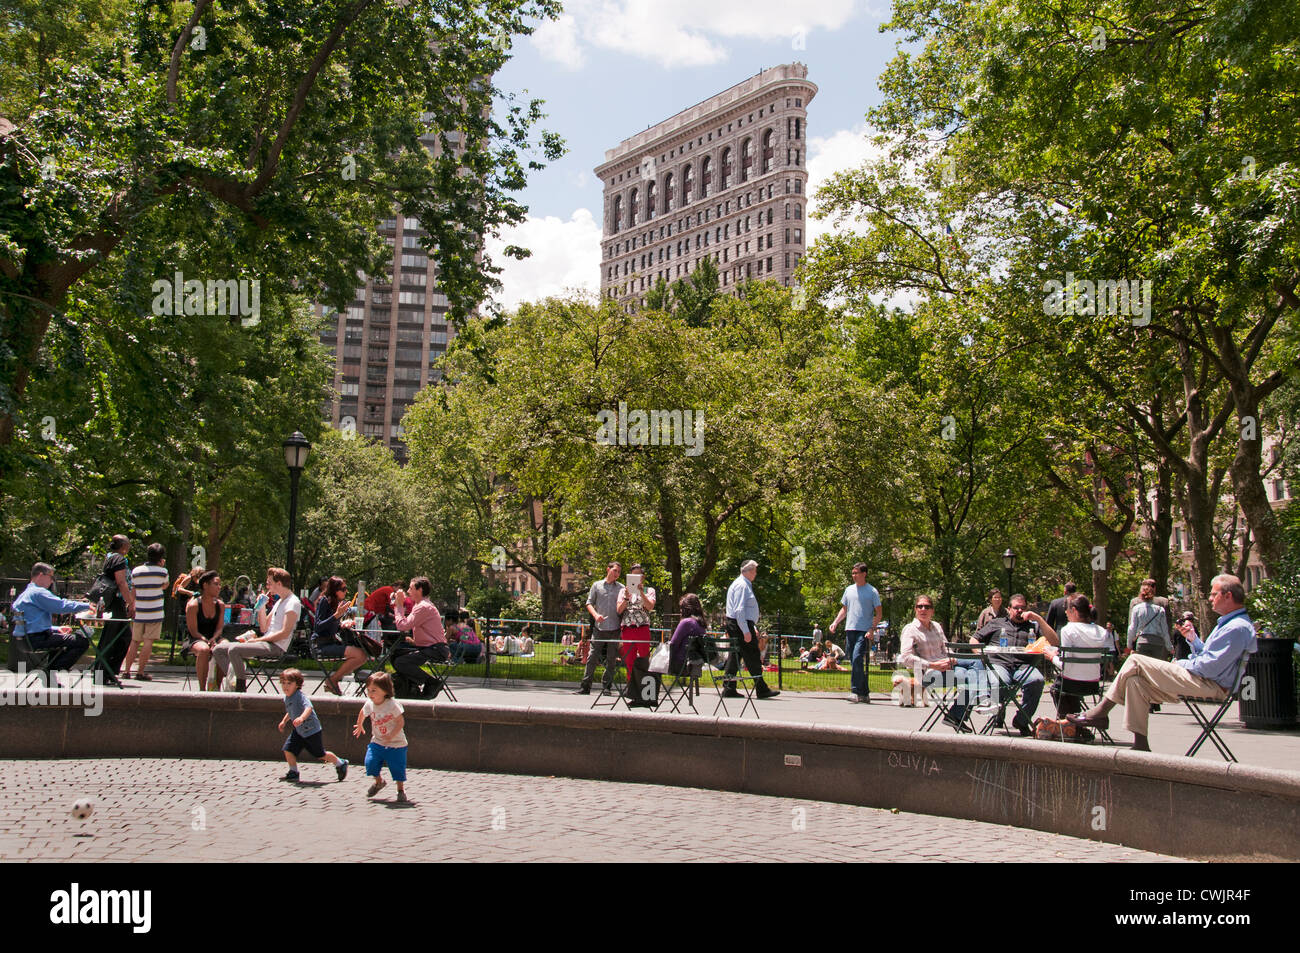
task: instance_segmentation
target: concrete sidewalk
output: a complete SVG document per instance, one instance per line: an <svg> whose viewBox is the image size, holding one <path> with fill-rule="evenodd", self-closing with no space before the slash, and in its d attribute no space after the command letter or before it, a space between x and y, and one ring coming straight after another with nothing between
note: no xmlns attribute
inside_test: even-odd
<svg viewBox="0 0 1300 953"><path fill-rule="evenodd" d="M761 720L803 724L880 728L906 731L919 729L930 709L897 707L888 695L873 695L871 704L849 704L847 693L783 692L778 698L756 702ZM598 686L589 697L574 694L576 683L529 683L495 680L485 687L482 679L452 679L451 684L459 702L477 705L580 710L589 709L599 690ZM1300 726L1290 731L1250 730L1241 725L1235 704L1225 716L1217 730L1242 764L1300 772ZM1182 757L1200 731L1184 705L1165 705L1163 711L1151 716L1149 741L1155 753ZM124 681L122 691L180 691L183 685L184 669L151 666L152 682ZM712 716L718 696L706 677L696 704L699 715ZM1123 708L1112 711L1110 734L1121 747L1131 745L1132 735L1123 728ZM1222 759L1208 740L1196 756L1199 761L1218 762ZM1037 714L1046 717L1055 713L1048 695L1045 691ZM316 672L305 672L309 691L320 678ZM345 697L351 697L355 686L350 678L343 683ZM739 713L740 703L732 701L727 704L733 717ZM950 736L953 731L941 724L934 732ZM1017 732L996 733L1005 737L1018 737ZM976 723L982 726L984 719L976 715Z"/></svg>

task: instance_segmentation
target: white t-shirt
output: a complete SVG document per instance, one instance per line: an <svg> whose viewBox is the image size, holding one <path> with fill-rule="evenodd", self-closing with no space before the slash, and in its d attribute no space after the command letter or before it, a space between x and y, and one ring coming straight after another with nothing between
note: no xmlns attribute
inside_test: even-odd
<svg viewBox="0 0 1300 953"><path fill-rule="evenodd" d="M1091 623L1082 623L1068 622L1059 632L1062 648L1108 648L1114 652L1114 643L1111 635L1104 627ZM1079 681L1097 681L1101 676L1100 664L1077 662L1072 661L1063 672L1064 677ZM1059 655L1056 661L1060 667Z"/></svg>
<svg viewBox="0 0 1300 953"><path fill-rule="evenodd" d="M287 614L291 611L301 618L302 604L296 595L290 594L279 599L272 611L268 627L267 634L277 631L284 625ZM274 640L273 643L286 652L294 631L290 630L284 633L283 638Z"/></svg>
<svg viewBox="0 0 1300 953"><path fill-rule="evenodd" d="M403 730L392 731L396 717L404 713L404 709L396 699L390 697L376 707L368 697L363 705L362 714L371 718L372 740L385 747L406 747L408 743Z"/></svg>

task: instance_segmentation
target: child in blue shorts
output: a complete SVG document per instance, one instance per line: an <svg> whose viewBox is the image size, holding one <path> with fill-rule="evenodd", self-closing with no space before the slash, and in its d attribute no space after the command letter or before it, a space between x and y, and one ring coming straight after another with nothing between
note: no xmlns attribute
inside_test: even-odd
<svg viewBox="0 0 1300 953"><path fill-rule="evenodd" d="M281 732L292 722L293 728L283 747L284 756L290 768L282 780L295 782L299 780L297 757L304 749L317 758L325 760L335 766L339 781L344 781L349 763L324 748L322 726L302 689L304 677L300 670L291 667L281 674L280 681L285 697L286 713L279 726Z"/></svg>
<svg viewBox="0 0 1300 953"><path fill-rule="evenodd" d="M391 677L387 672L378 672L371 675L367 681L365 691L367 699L361 710L353 733L355 737L362 737L366 717L371 719L372 740L367 749L365 763L367 776L374 780L366 796L372 798L387 784L381 776L381 767L386 763L397 786L396 802L408 803L404 788L406 777L407 741L404 731L404 710L394 697L394 689Z"/></svg>

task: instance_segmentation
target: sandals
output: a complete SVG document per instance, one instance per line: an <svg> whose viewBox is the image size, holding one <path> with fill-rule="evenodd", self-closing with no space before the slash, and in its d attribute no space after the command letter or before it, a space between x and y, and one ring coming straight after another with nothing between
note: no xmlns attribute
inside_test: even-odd
<svg viewBox="0 0 1300 953"><path fill-rule="evenodd" d="M1069 714L1064 717L1072 724L1079 728L1098 728L1104 730L1109 729L1109 721L1108 717L1104 717L1098 720L1091 720L1082 714Z"/></svg>
<svg viewBox="0 0 1300 953"><path fill-rule="evenodd" d="M335 684L332 677L328 677L321 683L330 694L337 696L342 696L340 688Z"/></svg>

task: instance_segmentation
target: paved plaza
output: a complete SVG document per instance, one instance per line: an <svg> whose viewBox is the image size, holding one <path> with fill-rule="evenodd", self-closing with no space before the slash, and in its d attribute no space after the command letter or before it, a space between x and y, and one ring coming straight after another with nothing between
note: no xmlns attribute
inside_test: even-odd
<svg viewBox="0 0 1300 953"><path fill-rule="evenodd" d="M354 767L345 782L338 782L332 767L304 761L300 785L279 781L285 765L269 759L263 762L144 759L5 762L0 770L0 860L9 861L573 861L621 862L820 861L964 862L1002 860L1037 862L1157 862L1177 859L1124 847L986 823L803 800L650 785L424 770L409 772L410 805L395 804L392 783L368 802L364 770ZM69 809L82 797L95 801L95 812L88 821L73 820ZM273 755L275 736L270 731L268 749Z"/></svg>
<svg viewBox="0 0 1300 953"><path fill-rule="evenodd" d="M912 731L920 728L929 709L899 707L885 694L874 694L870 705L850 704L846 693L786 692L775 699L758 703L761 720ZM463 704L581 710L590 708L600 683L590 697L573 695L576 684L513 682L498 678L486 687L481 679L451 679L458 700ZM1300 727L1291 731L1248 730L1240 724L1235 703L1221 722L1219 731L1242 764L1300 772ZM1155 753L1182 757L1200 732L1184 705L1164 705L1162 712L1151 715L1150 745ZM155 672L153 682L126 681L123 691L176 691L182 688L183 676L180 669ZM712 715L718 697L706 677L697 703L699 715ZM1133 738L1123 727L1123 708L1116 708L1111 715L1111 736L1125 748ZM1196 756L1198 761L1223 763L1209 741ZM1054 715L1050 697L1045 691L1037 712L1041 717ZM940 735L952 735L951 730L941 725L934 731ZM318 677L308 674L308 688L315 687ZM739 704L730 703L731 715L739 714ZM349 680L344 686L349 696L354 686ZM998 732L997 736L1014 737L1019 734Z"/></svg>

